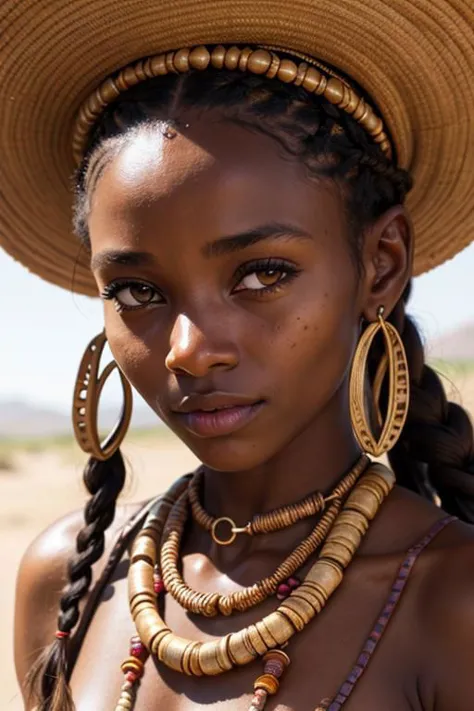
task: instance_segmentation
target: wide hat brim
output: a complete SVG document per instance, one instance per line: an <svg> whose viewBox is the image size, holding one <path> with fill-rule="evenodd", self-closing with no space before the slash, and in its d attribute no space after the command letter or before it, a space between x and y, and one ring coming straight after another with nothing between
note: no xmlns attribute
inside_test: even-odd
<svg viewBox="0 0 474 711"><path fill-rule="evenodd" d="M415 276L436 266L466 247L474 236L474 8L469 0L240 0L21 0L3 0L0 10L1 61L0 66L1 195L0 216L0 244L15 258L46 280L83 294L98 295L85 255L71 229L74 168L72 137L75 118L82 101L109 75L137 59L181 47L205 44L272 45L308 54L342 70L360 84L377 105L395 144L399 165L412 171L415 185L407 201L415 228Z"/></svg>

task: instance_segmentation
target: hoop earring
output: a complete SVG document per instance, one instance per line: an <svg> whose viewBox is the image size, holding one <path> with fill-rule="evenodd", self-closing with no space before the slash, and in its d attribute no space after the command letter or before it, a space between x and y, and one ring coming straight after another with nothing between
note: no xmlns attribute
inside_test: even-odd
<svg viewBox="0 0 474 711"><path fill-rule="evenodd" d="M75 383L74 390L72 417L75 437L80 447L83 451L99 460L104 461L110 458L120 446L126 434L131 419L133 399L131 387L115 361L111 361L105 368L100 376L98 375L100 359L107 340L104 330L88 344L81 361ZM115 368L118 369L124 397L123 405L119 419L111 432L101 444L99 435L97 419L100 396L106 381Z"/></svg>
<svg viewBox="0 0 474 711"><path fill-rule="evenodd" d="M350 412L354 434L363 451L377 458L392 448L399 438L407 417L409 402L409 374L406 354L400 335L393 325L383 319L384 306L378 309L378 320L370 324L361 337L355 352L350 377ZM386 352L379 363L373 385L373 403L377 421L381 431L377 441L371 430L366 413L364 393L365 389L365 376L368 354L374 338L381 329L384 337ZM385 422L383 422L379 404L382 383L388 370L389 378L389 393L387 413Z"/></svg>

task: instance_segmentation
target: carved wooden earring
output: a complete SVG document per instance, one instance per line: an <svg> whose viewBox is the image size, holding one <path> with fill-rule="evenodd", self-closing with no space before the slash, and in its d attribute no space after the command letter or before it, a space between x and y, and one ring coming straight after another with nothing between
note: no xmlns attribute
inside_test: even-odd
<svg viewBox="0 0 474 711"><path fill-rule="evenodd" d="M400 435L406 420L409 404L409 373L405 350L400 336L396 329L383 318L384 307L380 307L377 321L370 324L361 336L353 360L350 381L350 409L352 424L355 436L363 451L375 457L379 457L394 446ZM368 354L374 338L381 329L384 337L386 352L378 367L373 386L373 400L376 417L382 431L377 441L370 428L365 406L365 377ZM386 418L383 423L379 405L381 386L388 369L389 380L389 394Z"/></svg>
<svg viewBox="0 0 474 711"><path fill-rule="evenodd" d="M98 375L100 359L107 340L104 330L88 344L81 361L75 383L72 416L74 431L77 442L83 451L99 460L103 461L110 458L120 446L126 434L131 419L133 399L131 387L115 361L111 361L105 368L101 375ZM118 369L124 396L124 400L119 420L111 432L101 444L98 427L98 407L101 393L107 379L116 367Z"/></svg>

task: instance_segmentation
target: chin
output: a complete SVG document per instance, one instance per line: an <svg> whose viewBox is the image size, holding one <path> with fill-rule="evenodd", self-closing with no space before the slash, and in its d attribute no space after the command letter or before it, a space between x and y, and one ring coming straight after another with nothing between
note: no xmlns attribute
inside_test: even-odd
<svg viewBox="0 0 474 711"><path fill-rule="evenodd" d="M270 452L262 440L264 438L247 438L231 435L224 437L202 438L183 436L183 432L174 431L177 435L203 464L210 469L224 472L249 471L265 463L273 456L274 452Z"/></svg>

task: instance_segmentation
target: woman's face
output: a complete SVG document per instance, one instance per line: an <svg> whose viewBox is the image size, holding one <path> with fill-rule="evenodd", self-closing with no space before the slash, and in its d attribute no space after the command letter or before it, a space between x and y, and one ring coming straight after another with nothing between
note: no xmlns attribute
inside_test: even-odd
<svg viewBox="0 0 474 711"><path fill-rule="evenodd" d="M348 230L340 192L332 182L310 179L303 164L288 155L274 139L248 130L209 113L199 117L188 114L185 127L178 133L157 128L142 130L107 167L93 191L89 221L93 272L105 300L105 324L111 351L125 375L152 408L207 466L220 470L246 470L268 461L304 430L314 425L345 379L357 335L362 308L357 273L349 245Z"/></svg>

